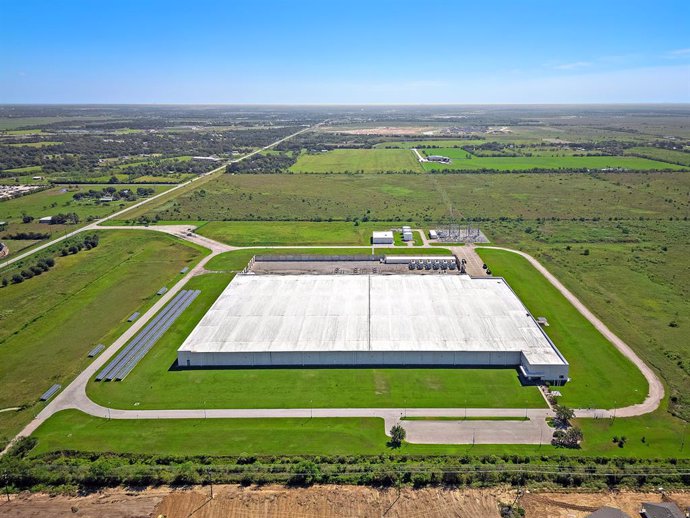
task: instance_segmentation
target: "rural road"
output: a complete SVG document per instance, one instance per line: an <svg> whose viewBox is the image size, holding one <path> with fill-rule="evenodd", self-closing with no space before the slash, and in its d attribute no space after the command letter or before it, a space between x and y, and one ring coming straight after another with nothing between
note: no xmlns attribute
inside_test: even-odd
<svg viewBox="0 0 690 518"><path fill-rule="evenodd" d="M427 162L428 160L422 156L416 148L412 148L411 151L413 151L417 157L419 162Z"/></svg>
<svg viewBox="0 0 690 518"><path fill-rule="evenodd" d="M28 251L14 256L0 264L1 269L23 259L37 252L45 249L57 243L74 236L82 232L92 230L109 220L116 218L132 210L142 206L202 179L222 171L227 165L240 162L257 154L273 147L302 133L309 131L325 123L325 121L315 125L307 127L272 143L240 157L226 162L211 171L200 175L188 181L178 184L170 189L151 197L145 199L126 208L104 217L91 223L50 241Z"/></svg>

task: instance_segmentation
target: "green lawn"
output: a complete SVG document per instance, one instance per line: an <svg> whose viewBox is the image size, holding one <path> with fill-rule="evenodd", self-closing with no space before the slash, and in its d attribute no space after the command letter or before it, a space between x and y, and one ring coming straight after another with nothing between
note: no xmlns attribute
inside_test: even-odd
<svg viewBox="0 0 690 518"><path fill-rule="evenodd" d="M290 171L305 173L340 173L349 172L353 173L360 172L369 173L392 172L424 172L419 162L411 151L399 149L337 149L328 152L315 154L301 154L296 163L290 167Z"/></svg>
<svg viewBox="0 0 690 518"><path fill-rule="evenodd" d="M193 278L186 286L190 289L200 289L202 293L124 381L107 383L91 382L88 386L88 394L103 405L122 408L222 408L370 407L542 407L546 404L536 388L520 386L515 369L301 369L236 369L170 370L176 361L176 351L213 302L232 278L232 274L210 274Z"/></svg>
<svg viewBox="0 0 690 518"><path fill-rule="evenodd" d="M597 170L601 169L616 168L631 170L680 170L687 169L687 167L642 158L625 156L588 156L584 157L568 156L500 157L480 157L468 154L465 150L457 148L441 148L437 149L424 150L427 155L433 154L446 156L452 159L451 164L443 164L427 162L422 164L426 171L443 170L474 170L491 169L500 171L540 169L576 169L585 168Z"/></svg>
<svg viewBox="0 0 690 518"><path fill-rule="evenodd" d="M283 221L261 222L237 222L215 221L203 225L197 232L212 239L236 246L266 246L297 245L301 246L316 245L345 245L366 246L371 244L372 231L389 229L394 223L378 223L369 222L356 225L351 222L287 222Z"/></svg>
<svg viewBox="0 0 690 518"><path fill-rule="evenodd" d="M686 444L690 436L680 420L676 420L664 427L655 426L653 417L609 420L583 420L578 423L584 430L585 440L581 450L560 449L547 445L438 445L404 444L399 450L387 447L388 438L385 434L383 420L376 418L250 419L133 420L109 420L93 417L74 410L65 410L48 419L34 434L39 442L32 452L32 456L59 450L74 450L95 452L137 453L165 455L327 455L463 455L516 454L520 455L611 456L646 458L689 458L690 451ZM625 435L629 439L623 449L612 442L613 435ZM683 433L686 443L681 451ZM646 442L640 441L644 434Z"/></svg>
<svg viewBox="0 0 690 518"><path fill-rule="evenodd" d="M120 452L197 455L229 455L247 452L254 454L320 454L347 455L356 453L367 454L385 453L388 449L382 419L372 418L348 419L236 419L179 420L175 423L168 420L151 420L141 421L100 419L69 409L53 416L34 433L39 442L32 455L62 449L98 452Z"/></svg>
<svg viewBox="0 0 690 518"><path fill-rule="evenodd" d="M634 349L658 374L665 382L671 410L690 420L690 361L686 336L690 325L690 270L687 266L690 253L690 223L682 219L673 220L590 222L555 221L533 222L509 222L488 224L483 228L495 237L495 241L528 251L555 275L613 331Z"/></svg>
<svg viewBox="0 0 690 518"><path fill-rule="evenodd" d="M89 362L85 354L98 343L109 344L129 326L124 321L133 312L154 302L158 288L175 281L182 267L196 261L200 256L199 251L163 234L137 231L109 231L100 233L100 244L96 249L82 251L75 255L56 258L56 266L48 272L19 284L0 288L0 378L2 385L0 392L0 408L28 405L24 411L0 413L0 444L4 443L44 405L37 402L39 396L54 383L68 384Z"/></svg>
<svg viewBox="0 0 690 518"><path fill-rule="evenodd" d="M642 402L647 394L648 384L637 368L620 353L524 258L514 253L484 248L477 250L494 275L503 276L533 315L546 317L550 325L545 330L569 363L571 381L558 389L563 395L561 402L573 408L614 408Z"/></svg>

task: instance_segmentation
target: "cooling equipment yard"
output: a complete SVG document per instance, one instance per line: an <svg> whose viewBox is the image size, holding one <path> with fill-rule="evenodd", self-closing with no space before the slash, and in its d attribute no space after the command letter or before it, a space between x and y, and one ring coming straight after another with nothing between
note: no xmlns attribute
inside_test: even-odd
<svg viewBox="0 0 690 518"><path fill-rule="evenodd" d="M266 366L472 366L517 367L522 379L562 384L568 380L568 363L504 280L496 277L472 278L466 275L381 274L361 275L325 274L266 274L244 273L235 277L178 350L179 367Z"/></svg>

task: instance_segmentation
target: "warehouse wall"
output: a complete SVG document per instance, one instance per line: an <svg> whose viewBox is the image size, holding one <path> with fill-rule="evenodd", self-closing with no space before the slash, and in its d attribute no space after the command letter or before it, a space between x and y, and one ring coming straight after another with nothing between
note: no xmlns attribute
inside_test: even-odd
<svg viewBox="0 0 690 518"><path fill-rule="evenodd" d="M447 366L520 366L521 352L429 352L407 351L373 352L366 351L356 352L303 352L245 353L219 352L215 353L195 353L187 351L178 351L178 363L180 367L235 366L331 366L335 365L350 366L380 365L401 366L414 365Z"/></svg>

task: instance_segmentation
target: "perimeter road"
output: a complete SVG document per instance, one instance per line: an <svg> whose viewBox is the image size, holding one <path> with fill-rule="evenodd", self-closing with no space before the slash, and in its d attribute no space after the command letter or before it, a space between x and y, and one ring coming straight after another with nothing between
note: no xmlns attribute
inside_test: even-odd
<svg viewBox="0 0 690 518"><path fill-rule="evenodd" d="M288 409L246 409L130 410L110 409L97 404L87 397L86 388L89 379L177 293L181 290L191 277L202 272L205 264L222 251L236 248L204 238L204 246L209 247L209 242L214 243L211 254L205 257L107 349L98 357L43 409L7 446L0 454L4 454L18 438L29 435L54 413L66 409L76 409L97 417L120 419L188 419L211 418L358 417L376 417L384 419L386 432L404 416L433 417L528 417L529 421L479 421L475 420L441 421L404 421L404 426L408 432L410 441L443 444L549 444L553 430L545 425L545 418L554 415L550 409L448 408L320 408ZM610 342L639 368L649 382L649 392L643 403L618 409L575 409L576 418L610 418L614 413L618 417L633 417L657 410L664 395L663 385L654 373L634 352L630 347L612 332L554 276L532 256L523 252L507 248L482 246L478 248L503 250L523 256L587 318ZM180 226L149 228L177 235L182 238L199 243L196 234L181 231ZM463 251L468 255L474 254L479 262L474 246L464 246ZM308 248L333 248L327 246L315 247ZM267 246L262 248L284 248Z"/></svg>

